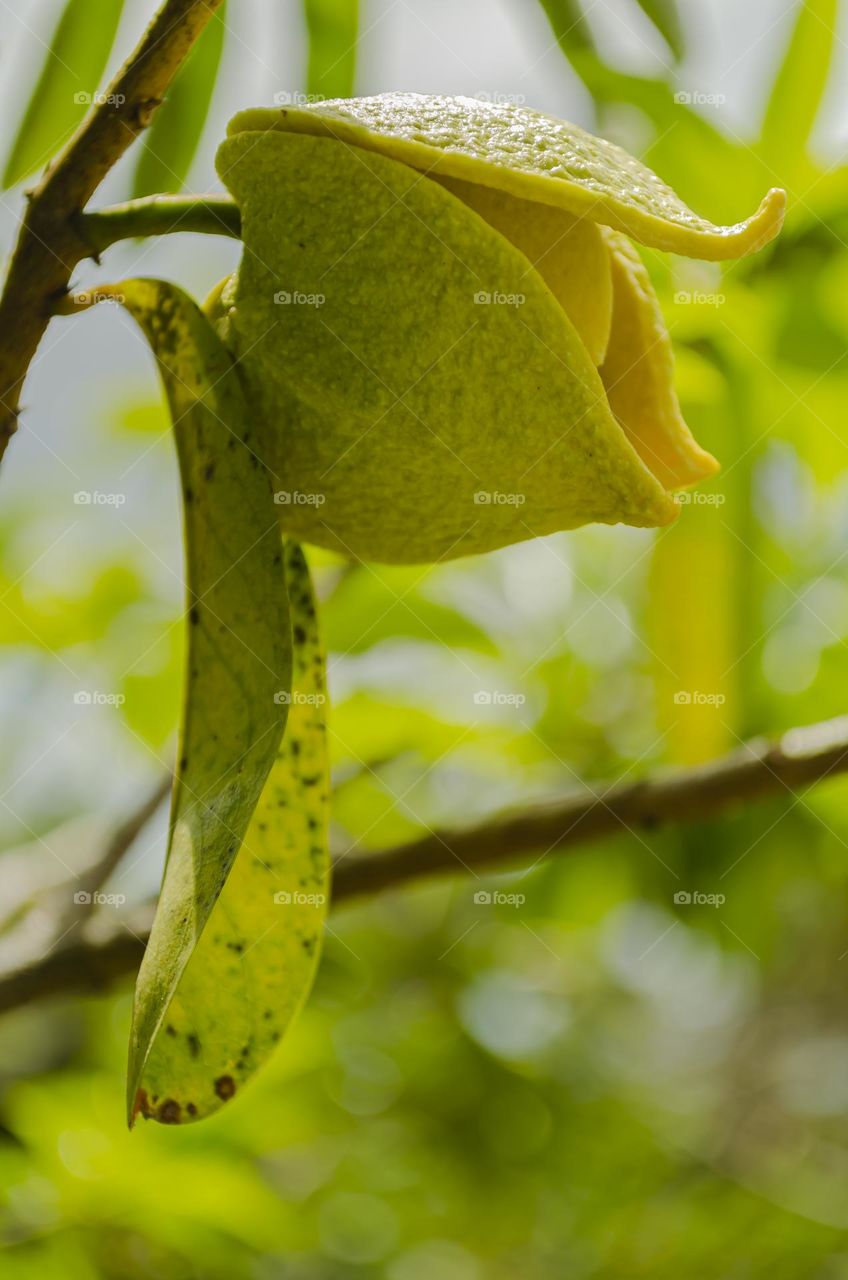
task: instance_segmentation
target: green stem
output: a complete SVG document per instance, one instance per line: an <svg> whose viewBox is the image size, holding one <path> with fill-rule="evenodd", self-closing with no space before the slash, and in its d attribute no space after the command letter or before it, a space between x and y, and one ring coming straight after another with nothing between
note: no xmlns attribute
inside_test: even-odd
<svg viewBox="0 0 848 1280"><path fill-rule="evenodd" d="M215 234L238 238L241 234L240 212L234 201L226 196L174 196L156 195L81 214L75 219L75 227L95 257L119 240L183 232Z"/></svg>

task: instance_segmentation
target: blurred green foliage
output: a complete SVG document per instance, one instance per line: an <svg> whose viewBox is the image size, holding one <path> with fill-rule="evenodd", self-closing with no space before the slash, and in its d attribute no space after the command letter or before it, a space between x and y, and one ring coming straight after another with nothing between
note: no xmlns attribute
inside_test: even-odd
<svg viewBox="0 0 848 1280"><path fill-rule="evenodd" d="M128 1136L121 1116L129 989L97 999L56 1001L6 1015L0 1056L3 1274L17 1280L186 1280L515 1280L728 1280L848 1277L848 1017L845 1010L848 783L834 778L812 790L686 828L630 833L492 882L457 871L454 881L387 895L333 915L317 987L300 1024L248 1094L208 1125L179 1131L146 1126ZM660 766L710 759L750 736L839 713L848 681L848 463L845 406L848 401L848 173L810 143L835 51L836 3L796 4L751 136L742 139L717 112L679 98L692 88L676 68L693 15L658 2L639 6L663 39L658 72L636 71L601 51L599 13L544 1L564 53L562 76L582 78L600 130L633 146L700 211L734 220L772 184L790 188L788 227L776 247L726 270L650 255L676 348L681 399L698 439L723 461L722 475L661 535L596 527L429 570L352 566L312 553L332 662L335 843L355 857L434 827L561 794L583 779L637 778ZM62 549L67 522L45 485L5 491L0 528L0 628L9 730L0 740L2 809L7 868L52 866L53 825L94 806L91 777L117 757L135 778L166 757L176 718L182 654L175 469L160 409L149 406L153 378L136 389L106 385L96 392L89 440L101 486L119 488L145 467L142 512L81 509L73 554ZM309 5L308 90L352 85L353 5ZM65 773L32 725L78 686L80 674L127 700L73 731ZM136 902L153 891L162 840L142 842L110 885ZM521 708L477 705L480 688L521 693ZM519 907L474 901L496 884L526 898ZM694 890L725 896L720 907L674 902ZM720 695L725 701L679 703L680 691ZM118 814L129 797L108 792L100 808Z"/></svg>

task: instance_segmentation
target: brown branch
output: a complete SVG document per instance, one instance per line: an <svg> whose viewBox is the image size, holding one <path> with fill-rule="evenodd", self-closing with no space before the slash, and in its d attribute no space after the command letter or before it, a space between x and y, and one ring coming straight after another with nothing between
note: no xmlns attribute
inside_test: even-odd
<svg viewBox="0 0 848 1280"><path fill-rule="evenodd" d="M512 868L519 860L557 854L614 835L656 829L660 824L712 818L744 804L792 792L848 770L848 716L790 731L775 743L758 740L712 764L596 791L590 789L552 805L495 818L465 829L442 831L380 853L359 857L344 854L336 863L333 894L335 903L448 872L487 872ZM115 979L138 968L153 912L152 905L100 941L81 941L0 978L0 1012L39 998L71 992L96 992L107 988Z"/></svg>
<svg viewBox="0 0 848 1280"><path fill-rule="evenodd" d="M0 304L0 458L16 428L21 387L52 314L55 302L65 294L75 266L93 252L80 227L79 216L101 182L135 139L149 125L168 88L202 30L220 6L223 0L165 0L138 46L98 102L28 196L29 201L9 267Z"/></svg>

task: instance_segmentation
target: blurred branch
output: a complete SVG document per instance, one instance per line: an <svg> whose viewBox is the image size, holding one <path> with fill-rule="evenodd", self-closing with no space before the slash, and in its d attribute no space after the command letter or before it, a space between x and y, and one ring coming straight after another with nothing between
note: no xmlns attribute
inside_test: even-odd
<svg viewBox="0 0 848 1280"><path fill-rule="evenodd" d="M87 905L90 912L96 905L96 894L108 880L138 836L170 794L172 786L172 772L163 776L125 821L116 828L100 856L73 884L74 895L87 894L87 902L75 901L59 919L55 935L61 939L84 922L88 913L80 913L80 905Z"/></svg>
<svg viewBox="0 0 848 1280"><path fill-rule="evenodd" d="M65 294L74 267L92 252L75 222L88 201L127 148L149 125L172 80L222 0L165 0L133 54L28 196L29 201L9 267L0 305L0 458L16 427L21 386L58 300Z"/></svg>
<svg viewBox="0 0 848 1280"><path fill-rule="evenodd" d="M740 805L794 791L848 770L848 720L848 716L787 732L776 743L758 740L711 764L596 791L589 789L554 804L492 819L465 829L440 831L380 853L356 858L346 853L336 862L333 895L335 903L424 878L464 869L469 874L513 867L524 858L540 859L622 833L652 830L665 823L712 819ZM0 1012L40 998L62 993L100 991L139 965L153 913L152 905L99 940L81 940L16 971L0 976Z"/></svg>
<svg viewBox="0 0 848 1280"><path fill-rule="evenodd" d="M240 239L241 231L240 212L234 200L224 196L171 196L155 195L84 213L74 221L77 229L89 248L89 253L97 256L114 243L127 238L154 236L179 232L191 232L224 235Z"/></svg>

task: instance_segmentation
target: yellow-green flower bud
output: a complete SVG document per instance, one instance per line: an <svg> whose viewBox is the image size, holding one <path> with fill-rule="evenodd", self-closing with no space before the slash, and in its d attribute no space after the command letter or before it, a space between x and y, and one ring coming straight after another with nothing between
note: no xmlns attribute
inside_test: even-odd
<svg viewBox="0 0 848 1280"><path fill-rule="evenodd" d="M282 527L297 536L360 558L395 562L428 561L477 552L594 521L651 527L669 523L679 510L671 493L715 472L718 463L695 443L681 417L674 389L671 346L647 272L627 236L654 247L712 260L749 254L773 238L783 221L784 193L772 190L752 219L732 227L717 227L692 213L660 179L624 151L571 125L521 107L414 94L389 94L297 108L249 110L236 116L218 154L218 170L241 208L245 251L241 266L208 306L219 332L236 356L256 418L257 449L274 473Z"/></svg>

